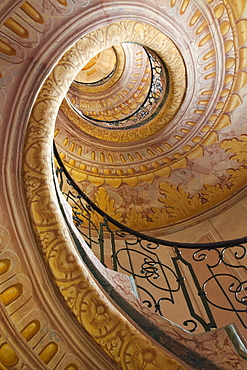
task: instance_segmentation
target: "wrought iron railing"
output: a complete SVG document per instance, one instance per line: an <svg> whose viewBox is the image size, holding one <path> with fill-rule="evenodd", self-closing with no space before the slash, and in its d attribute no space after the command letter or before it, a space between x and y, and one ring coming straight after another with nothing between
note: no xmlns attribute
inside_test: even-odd
<svg viewBox="0 0 247 370"><path fill-rule="evenodd" d="M246 316L247 310L247 264L246 247L247 237L228 241L195 244L187 243L176 243L148 236L133 230L113 219L92 202L72 179L63 164L54 145L54 151L57 162L56 172L59 180L60 188L72 208L74 223L88 245L99 258L102 264L117 271L126 273L134 278L141 301L146 305L162 316L170 318L170 313L177 302L186 308L180 325L184 325L188 331L208 331L218 326L215 317L221 312L227 312L235 314L243 328L247 328Z"/></svg>
<svg viewBox="0 0 247 370"><path fill-rule="evenodd" d="M157 55L150 50L146 48L144 48L147 54L150 63L151 71L151 78L150 87L146 97L143 103L130 115L124 118L116 120L104 120L95 118L91 116L86 115L78 109L73 105L68 97L66 99L68 103L74 111L84 119L90 122L95 125L103 126L109 129L116 129L116 127L121 128L121 127L126 128L126 127L131 128L145 124L147 120L155 117L159 113L160 109L163 105L168 95L169 87L169 77L167 69L164 64ZM164 87L163 78L165 78L166 82Z"/></svg>

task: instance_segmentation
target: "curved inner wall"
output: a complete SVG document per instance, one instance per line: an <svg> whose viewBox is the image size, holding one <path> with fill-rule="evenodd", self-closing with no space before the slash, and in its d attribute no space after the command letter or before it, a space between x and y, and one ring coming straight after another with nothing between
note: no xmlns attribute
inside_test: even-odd
<svg viewBox="0 0 247 370"><path fill-rule="evenodd" d="M32 0L21 5L4 2L1 6L2 17L0 50L1 70L1 97L3 106L1 117L1 151L3 180L0 185L1 220L0 285L2 323L0 329L0 360L4 367L20 366L35 368L102 368L102 362L107 369L144 367L148 364L156 368L186 368L197 367L183 353L195 346L197 355L205 356L222 368L237 367L246 368L225 331L213 331L221 356L216 355L211 335L197 337L175 327L164 319L165 330L170 336L169 343L176 339L185 346L182 352L161 348L156 342L143 334L142 330L120 311L97 285L75 251L56 202L50 164L54 131L61 156L70 172L81 187L99 205L110 213L120 221L135 229L161 235L207 220L202 224L180 234L171 235L176 239L199 241L223 239L244 233L245 200L236 201L244 197L246 180L245 152L246 18L245 1L230 2L172 1L165 3L160 1L130 4L121 3L121 9L107 0L100 7L96 1L57 1L38 3ZM94 130L74 114L63 99L76 76L96 54L125 41L134 41L153 50L166 65L171 85L164 109L149 126L134 132L108 134L104 131ZM119 58L115 71L105 83L97 87L99 95L113 91L123 76L131 59L119 49L115 52ZM80 37L79 46L71 50L54 66L67 49ZM22 170L23 157L25 169L25 198L23 193ZM209 218L235 204L235 206L216 218ZM91 86L84 86L85 93L89 94ZM119 346L110 346L116 339ZM28 136L25 135L28 120ZM209 228L205 235L204 226ZM61 293L54 286L55 282Z"/></svg>

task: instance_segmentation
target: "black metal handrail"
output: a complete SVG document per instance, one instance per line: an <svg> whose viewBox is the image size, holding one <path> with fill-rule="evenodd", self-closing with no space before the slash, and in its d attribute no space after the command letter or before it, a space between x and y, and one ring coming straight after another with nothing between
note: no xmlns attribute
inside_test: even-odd
<svg viewBox="0 0 247 370"><path fill-rule="evenodd" d="M65 175L68 180L73 186L78 193L86 202L90 207L98 213L105 219L109 222L114 225L118 228L138 238L143 239L152 243L162 245L169 247L177 247L181 249L192 249L196 250L201 249L210 250L219 248L228 247L239 245L247 243L247 237L240 238L229 240L216 242L204 243L188 243L174 242L153 237L144 234L134 230L119 222L110 216L102 210L93 202L87 196L74 181L66 169L58 153L55 143L54 144L54 154L57 161L60 167L62 168Z"/></svg>
<svg viewBox="0 0 247 370"><path fill-rule="evenodd" d="M238 239L212 243L178 243L151 237L131 229L117 221L103 211L88 198L73 180L63 164L54 142L54 153L58 164L57 174L60 178L60 188L71 206L74 223L88 245L98 256L102 264L117 271L126 273L133 278L139 293L141 301L160 315L167 317L167 311L170 304L174 304L181 299L185 302L185 314L181 323L192 332L198 329L208 331L217 326L214 316L215 310L220 309L226 312L235 314L240 324L247 329L247 323L245 323L247 300L246 292L247 288L246 248L243 244L247 243L247 237ZM64 177L70 189L63 192ZM167 247L170 252L166 254L167 249L159 247ZM217 297L214 295L217 290Z"/></svg>
<svg viewBox="0 0 247 370"><path fill-rule="evenodd" d="M128 124L127 128L133 128L144 124L151 118L153 119L158 113L160 109L163 105L168 95L169 87L169 75L166 67L162 61L150 49L144 48L148 57L150 63L151 69L151 81L148 93L143 103L139 106L137 110L130 115L124 118L116 120L111 121L98 119L84 114L71 103L70 99L66 97L68 103L74 111L84 119L88 121L97 126L98 125L102 128L102 123L106 124L106 129L116 129L116 127L120 127L126 128L126 124ZM166 86L164 92L162 81L162 77L166 74Z"/></svg>

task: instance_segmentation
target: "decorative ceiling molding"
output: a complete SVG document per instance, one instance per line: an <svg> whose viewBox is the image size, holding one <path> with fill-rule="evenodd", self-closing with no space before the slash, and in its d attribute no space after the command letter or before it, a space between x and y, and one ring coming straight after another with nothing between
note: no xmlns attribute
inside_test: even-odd
<svg viewBox="0 0 247 370"><path fill-rule="evenodd" d="M149 25L133 21L123 22L116 24L111 24L101 29L101 35L99 35L99 31L95 31L95 34L91 34L84 37L81 42L85 42L86 45L90 44L93 55L97 54L104 46L93 41L97 37L104 38L107 34L107 45L113 46L118 41L119 43L126 42L138 42L154 51L161 59L167 68L170 79L170 86L167 98L164 105L154 119L142 126L136 128L123 130L116 127L113 131L99 126L94 126L74 112L71 107L64 103L61 107L62 111L67 117L70 120L85 133L95 138L116 143L127 143L144 139L154 134L162 129L172 118L176 114L183 99L186 85L185 74L185 70L182 58L176 47L169 38L164 35L157 29ZM120 86L120 92L125 86Z"/></svg>
<svg viewBox="0 0 247 370"><path fill-rule="evenodd" d="M22 252L29 264L23 264L22 268L27 271L31 271L30 265L36 246L29 229L29 222L23 209L25 205L22 196L20 165L20 157L22 160L22 141L27 117L33 96L37 94L40 82L46 76L54 62L70 43L92 28L96 28L95 18L99 24L118 17L139 17L142 21L146 19L151 23L157 23L162 30L163 25L158 23L163 16L163 9L168 9L168 13L175 11L179 14L180 7L182 12L188 5L189 1L170 1L171 7L162 0L142 2L135 1L134 4L121 2L105 2L99 4L89 0L67 1L47 0L41 3L31 0L26 3L26 14L20 7L25 1L18 2L17 6L11 2L6 6L7 0L0 5L4 10L4 19L15 18L28 32L29 38L19 36L15 28L9 29L4 25L1 29L5 41L1 44L6 52L13 49L17 52L10 55L3 53L1 60L4 66L0 76L3 82L1 92L1 101L4 108L3 116L1 152L3 156L4 188L4 194L1 205L5 212L2 223L12 225L10 233L18 236L22 243L21 247L12 240L10 247ZM45 174L51 171L46 166L50 161L50 153L52 136L50 122L56 116L56 109L46 110L46 103L42 104L47 92L51 92L51 85L47 84L47 90L40 99L36 101L34 112L38 114L31 118L39 119L43 109L47 119L45 127L40 120L40 126L31 126L37 130L31 131L30 135L35 142L29 154L32 158L31 162L25 161L29 171L34 170L34 183L27 175L27 196L35 198L29 198L32 210L32 222L37 221L40 233L38 237L39 243L42 253L46 254L48 243L54 250L55 255L49 254L48 264L52 267L55 259L58 267L61 263L65 270L57 272L63 277L67 278L74 261L71 254L67 254L65 249L59 243L61 235L64 231L63 224L61 229L54 229L54 224L46 225L47 217L50 218L57 209L52 207L54 194L49 193L51 185L51 177L42 176L37 158L42 158ZM114 341L109 340L106 345L106 351L117 351L135 357L134 366L144 367L147 362L152 366L153 354L147 351L146 343L140 342L136 352L127 352L132 347L114 347L117 341L123 343L122 331L118 331ZM217 350L222 349L218 363L223 366L241 366L228 337L223 336L218 331L214 336L218 347ZM183 336L183 342L209 355L213 362L219 353L212 350L210 339L199 341L193 337ZM76 348L72 332L66 337L66 330L71 322L67 320L68 316L61 318L61 314L68 311L59 310L55 313L60 316L61 321L51 320L57 324L62 321L63 325L58 329L66 339L66 345ZM44 289L45 274L37 261L35 267L44 276L40 277L34 273L30 282L39 294ZM95 304L90 320L99 307L97 323L108 324L107 317L111 320L111 313L108 309L112 303L106 305L107 311L105 315L100 315L102 307L98 305L97 296L91 298ZM52 91L54 95L50 96L50 102L61 93L60 87L67 81L64 74L57 69L51 79L55 78L57 89ZM234 6L233 11L239 17L245 5L245 1L233 2ZM31 351L25 344L26 351L19 351L18 343L13 342L11 337L11 343L20 359L24 357L25 353ZM53 295L42 296L47 315L51 314L49 298ZM91 350L95 353L85 367L96 366L94 361L99 349L97 345ZM171 23L167 33L170 38L173 32L176 37L183 37L183 33L179 33ZM76 293L83 294L83 284L75 279L74 286ZM101 357L98 361L98 369L104 362L104 367L111 368L105 357ZM71 364L75 364L75 358L68 356L63 364L65 368ZM72 301L73 309L78 313L79 307L80 299ZM85 355L80 342L78 353L80 359ZM159 362L154 364L164 369L164 356ZM51 196L51 208L47 208L47 202L41 202ZM129 325L125 329L136 340L135 333L131 332ZM182 340L181 332L176 328L178 342ZM10 335L7 339L1 332L1 340L6 342L10 341ZM56 259L58 250L64 252L61 259ZM93 336L97 336L100 325L94 328ZM38 305L38 298L35 293L33 307ZM67 288L66 281L61 282L60 289ZM65 60L64 67L74 69ZM127 356L126 366L131 367L131 362ZM72 295L66 296L68 303L74 292L72 288ZM87 357L91 348L89 343L86 352ZM11 328L16 325L11 316ZM66 37L61 32L64 26L66 30ZM33 7L32 12L27 10L29 4ZM66 257L73 259L66 265ZM183 57L186 53L186 42L183 51ZM42 217L37 220L39 209ZM205 1L201 1L201 5L206 8ZM39 135L42 131L44 135L42 139ZM20 361L17 366L25 365ZM51 327L50 336L55 327ZM54 277L58 278L55 269ZM79 319L83 319L84 311ZM154 5L159 6L158 12ZM50 289L56 295L56 290ZM167 329L171 329L170 322ZM86 267L81 266L84 272ZM96 292L98 287L93 286ZM210 1L213 5L218 3ZM242 56L246 55L244 49ZM84 335L82 342L86 341ZM139 353L141 347L144 351ZM117 4L120 8L114 8ZM117 14L116 9L121 13Z"/></svg>
<svg viewBox="0 0 247 370"><path fill-rule="evenodd" d="M180 2L174 1L161 8L164 15L169 15L169 20L165 17L162 26L162 31L149 31L149 38L155 36L153 43L156 49L151 45L149 39L144 39L142 44L151 47L159 56L165 29L168 35L171 20L180 29L183 36L175 40L176 47L170 50L178 50L182 56L186 71L186 93L179 109L164 127L157 126L157 120L166 118L166 103L155 119L149 122L150 131L146 124L140 128L144 133L136 137L132 130L127 130L123 134L132 139L127 143L122 142L121 132L115 130L105 137L100 128L89 126L63 101L59 114L55 134L60 150L60 154L72 175L90 195L95 200L96 187L104 187L105 191L114 203L117 211L123 215L122 221L132 228L156 230L169 227L174 224L187 220L191 220L201 214L207 217L206 210L213 209L217 213L216 206L224 203L245 187L245 181L242 168L237 173L239 166L237 162L230 161L230 157L221 144L223 139L233 135L237 137L244 132L241 114L245 109L245 93L247 80L246 65L247 48L245 44L247 40L246 32L247 24L243 12L245 8L242 1L228 2L209 1L206 5L196 1ZM181 84L181 75L174 73L169 76L177 81L176 86ZM128 202L121 196L125 193L132 194L132 199ZM171 58L168 63L177 63L178 58ZM166 188L166 197L162 196L162 188ZM138 23L144 35L146 28ZM136 191L140 202L136 203ZM242 178L236 181L236 174ZM146 135L150 135L147 143ZM152 204L147 200L152 198Z"/></svg>
<svg viewBox="0 0 247 370"><path fill-rule="evenodd" d="M91 43L83 38L77 42L73 48L64 54L44 83L38 95L30 116L26 136L23 160L23 168L26 199L32 225L39 246L63 298L79 322L107 354L111 358L122 368L141 368L149 364L154 365L157 369L161 369L165 366L170 369L185 369L181 361L174 358L167 350L163 350L144 335L120 313L101 290L81 260L74 246L59 207L53 182L52 165L50 159L56 115L63 98L71 83L79 71L92 57L94 53L90 47ZM141 29L137 27L133 29L134 34L133 39L142 40ZM122 28L117 23L112 26L115 31ZM110 46L104 44L104 48ZM102 32L103 28L97 31ZM93 41L97 43L97 38Z"/></svg>

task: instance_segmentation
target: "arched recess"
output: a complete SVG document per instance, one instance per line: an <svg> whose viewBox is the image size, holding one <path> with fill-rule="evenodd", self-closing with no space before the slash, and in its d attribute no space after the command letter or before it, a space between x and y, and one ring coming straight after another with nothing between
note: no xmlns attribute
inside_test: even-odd
<svg viewBox="0 0 247 370"><path fill-rule="evenodd" d="M53 185L52 162L51 158L53 135L56 117L62 100L74 78L80 70L91 58L102 50L123 42L137 42L149 47L163 59L167 66L172 82L174 76L177 72L173 67L169 53L165 47L172 42L155 28L138 22L130 21L116 22L91 32L81 39L63 55L46 80L41 89L34 104L29 121L26 136L23 160L24 182L27 204L34 232L39 246L49 267L54 280L67 304L80 323L109 356L122 368L127 369L144 368L145 363L158 369L183 369L184 365L178 360L171 356L168 351L162 349L143 334L121 314L97 285L80 259L71 241L70 236L56 200L56 193ZM174 58L178 52L172 43ZM184 68L181 64L181 72L184 73Z"/></svg>

